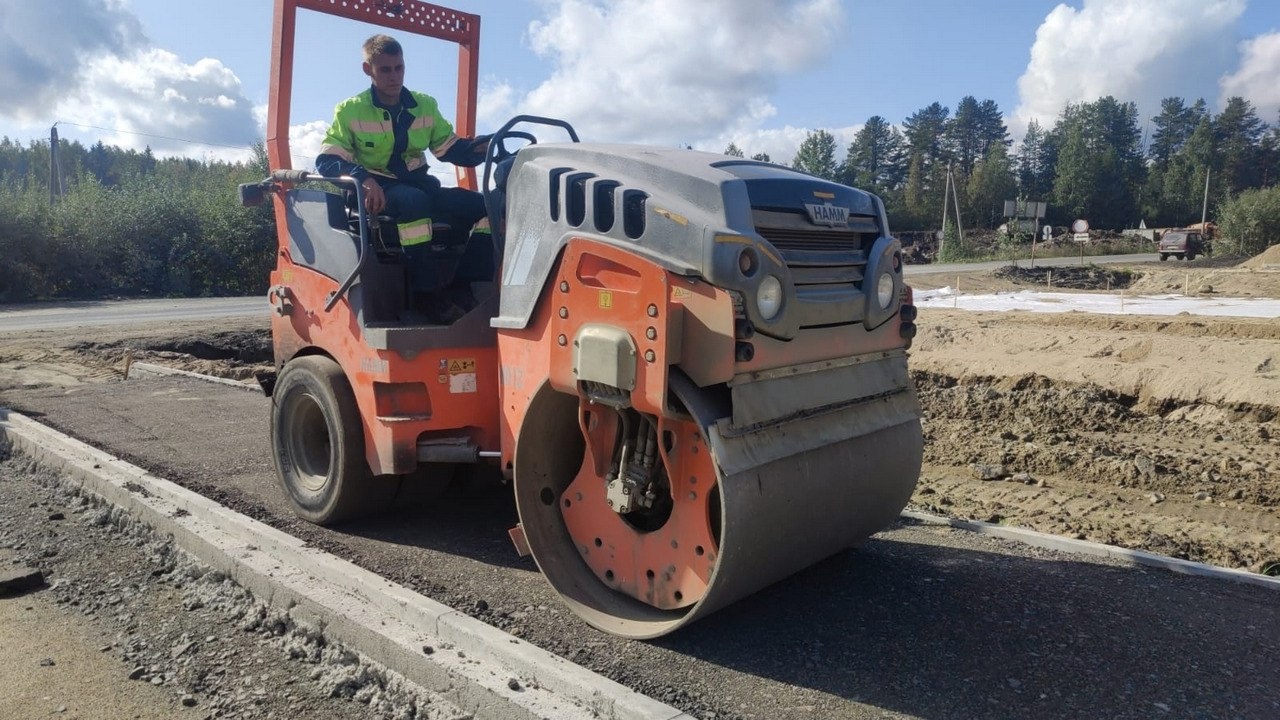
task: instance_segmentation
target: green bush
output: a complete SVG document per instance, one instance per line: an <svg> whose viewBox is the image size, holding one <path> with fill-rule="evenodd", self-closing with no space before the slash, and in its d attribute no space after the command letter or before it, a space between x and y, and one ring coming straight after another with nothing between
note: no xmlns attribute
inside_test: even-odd
<svg viewBox="0 0 1280 720"><path fill-rule="evenodd" d="M1280 243L1280 185L1272 187L1245 191L1219 206L1218 211L1220 237L1219 244L1220 248L1230 253L1245 256L1257 255L1271 245Z"/></svg>
<svg viewBox="0 0 1280 720"><path fill-rule="evenodd" d="M51 207L46 184L0 170L0 303L59 298L222 296L265 293L276 245L272 207L244 208L238 203L236 184L262 179L262 170L253 166L185 160L160 160L150 167L108 176L86 172L65 179L66 193Z"/></svg>

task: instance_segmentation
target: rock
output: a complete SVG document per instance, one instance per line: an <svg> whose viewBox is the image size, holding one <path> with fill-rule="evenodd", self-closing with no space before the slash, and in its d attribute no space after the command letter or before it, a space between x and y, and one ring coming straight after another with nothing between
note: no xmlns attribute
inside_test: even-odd
<svg viewBox="0 0 1280 720"><path fill-rule="evenodd" d="M1214 287L1210 284L1206 283L1200 285L1196 291L1200 294L1210 294L1214 293Z"/></svg>
<svg viewBox="0 0 1280 720"><path fill-rule="evenodd" d="M1140 474L1145 475L1154 475L1155 469L1155 463L1151 458L1140 455L1134 457L1133 464Z"/></svg>
<svg viewBox="0 0 1280 720"><path fill-rule="evenodd" d="M197 703L195 696L189 695L183 695L181 699L181 704L186 707L194 707Z"/></svg>
<svg viewBox="0 0 1280 720"><path fill-rule="evenodd" d="M52 521L56 521L65 519L65 513L58 511L49 514L48 520Z"/></svg>
<svg viewBox="0 0 1280 720"><path fill-rule="evenodd" d="M140 666L134 668L129 674L127 679L134 680L142 680L146 673L146 668Z"/></svg>
<svg viewBox="0 0 1280 720"><path fill-rule="evenodd" d="M1148 495L1148 499L1152 505L1158 504L1164 501L1166 497L1161 493L1155 492Z"/></svg>
<svg viewBox="0 0 1280 720"><path fill-rule="evenodd" d="M507 686L512 690L516 691L520 691L522 687L519 681L515 678L509 678L507 682Z"/></svg>
<svg viewBox="0 0 1280 720"><path fill-rule="evenodd" d="M47 657L43 658L39 661L39 665L43 667L51 667L56 665L56 661L52 658Z"/></svg>
<svg viewBox="0 0 1280 720"><path fill-rule="evenodd" d="M432 655L435 651L433 647L429 645L424 645L422 648L422 652L426 655Z"/></svg>
<svg viewBox="0 0 1280 720"><path fill-rule="evenodd" d="M1244 498L1244 490L1240 488L1235 488L1229 495L1229 499L1234 500L1240 500Z"/></svg>
<svg viewBox="0 0 1280 720"><path fill-rule="evenodd" d="M977 479L984 481L993 481L1001 478L1007 476L1007 472L1002 465L992 465L975 463L970 466Z"/></svg>
<svg viewBox="0 0 1280 720"><path fill-rule="evenodd" d="M1012 476L1011 480L1015 482L1019 482L1027 485L1031 485L1035 483L1035 481L1031 474L1026 472L1019 472Z"/></svg>
<svg viewBox="0 0 1280 720"><path fill-rule="evenodd" d="M1193 498L1199 501L1207 501L1211 500L1211 496L1208 492L1202 491L1196 493Z"/></svg>
<svg viewBox="0 0 1280 720"><path fill-rule="evenodd" d="M174 646L171 652L171 656L173 659L177 659L189 650L194 646L194 642L186 641Z"/></svg>
<svg viewBox="0 0 1280 720"><path fill-rule="evenodd" d="M0 567L0 596L23 594L43 587L45 583L43 573L39 570L24 566Z"/></svg>

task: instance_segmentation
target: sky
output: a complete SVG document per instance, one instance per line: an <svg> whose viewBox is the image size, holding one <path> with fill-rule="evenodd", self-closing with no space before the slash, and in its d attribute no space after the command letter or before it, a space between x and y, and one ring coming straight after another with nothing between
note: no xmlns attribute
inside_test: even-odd
<svg viewBox="0 0 1280 720"><path fill-rule="evenodd" d="M843 150L866 119L877 114L895 124L934 101L953 109L964 95L997 102L1015 139L1033 118L1050 127L1065 105L1109 95L1137 103L1144 126L1157 113L1161 97L1204 98L1215 112L1236 94L1252 102L1266 123L1280 120L1280 0L564 0L455 0L437 3L481 16L479 132L493 131L513 114L528 113L568 119L584 140L686 146L720 153L732 141L750 155L763 152L786 164L810 130L832 131ZM0 0L0 134L23 143L48 137L54 123L64 138L206 159L245 159L250 145L265 135L273 0ZM291 132L294 167L310 167L335 103L366 88L359 46L378 27L304 11L299 13ZM406 50L407 86L437 96L446 117L453 118L457 52L449 43L400 34Z"/></svg>

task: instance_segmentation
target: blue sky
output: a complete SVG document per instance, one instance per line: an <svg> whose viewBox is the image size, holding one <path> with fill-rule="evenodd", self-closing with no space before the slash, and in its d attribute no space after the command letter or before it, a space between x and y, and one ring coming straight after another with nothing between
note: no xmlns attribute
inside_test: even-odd
<svg viewBox="0 0 1280 720"><path fill-rule="evenodd" d="M1050 126L1064 103L1107 95L1138 102L1145 123L1164 96L1204 97L1215 110L1232 94L1251 99L1264 120L1275 125L1280 109L1280 1L1274 0L707 0L456 0L445 5L482 16L480 131L491 130L515 112L532 112L569 119L585 139L677 145L720 151L732 140L749 153L768 152L775 161L787 162L809 129L832 130L845 145L868 116L881 115L895 124L934 100L953 108L965 94L997 102L1016 138L1032 117ZM55 121L63 137L198 157L243 157L243 148L262 136L269 64L272 0L0 0L0 134L23 141L45 137ZM300 17L292 125L295 166L306 166L337 101L365 87L358 46L376 27L304 12ZM437 95L451 117L456 51L445 43L405 37L409 86Z"/></svg>

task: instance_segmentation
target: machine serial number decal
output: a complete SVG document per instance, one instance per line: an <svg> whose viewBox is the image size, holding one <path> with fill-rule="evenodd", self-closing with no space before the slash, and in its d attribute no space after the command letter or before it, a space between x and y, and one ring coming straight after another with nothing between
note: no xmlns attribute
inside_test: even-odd
<svg viewBox="0 0 1280 720"><path fill-rule="evenodd" d="M376 358L362 358L360 362L361 370L373 374L386 374L389 370L389 363L386 359Z"/></svg>
<svg viewBox="0 0 1280 720"><path fill-rule="evenodd" d="M611 309L613 306L613 296L612 291L606 290L601 290L599 293L599 297L598 304L601 309Z"/></svg>
<svg viewBox="0 0 1280 720"><path fill-rule="evenodd" d="M451 394L470 393L477 393L476 373L467 373L451 374L449 380L449 389Z"/></svg>

